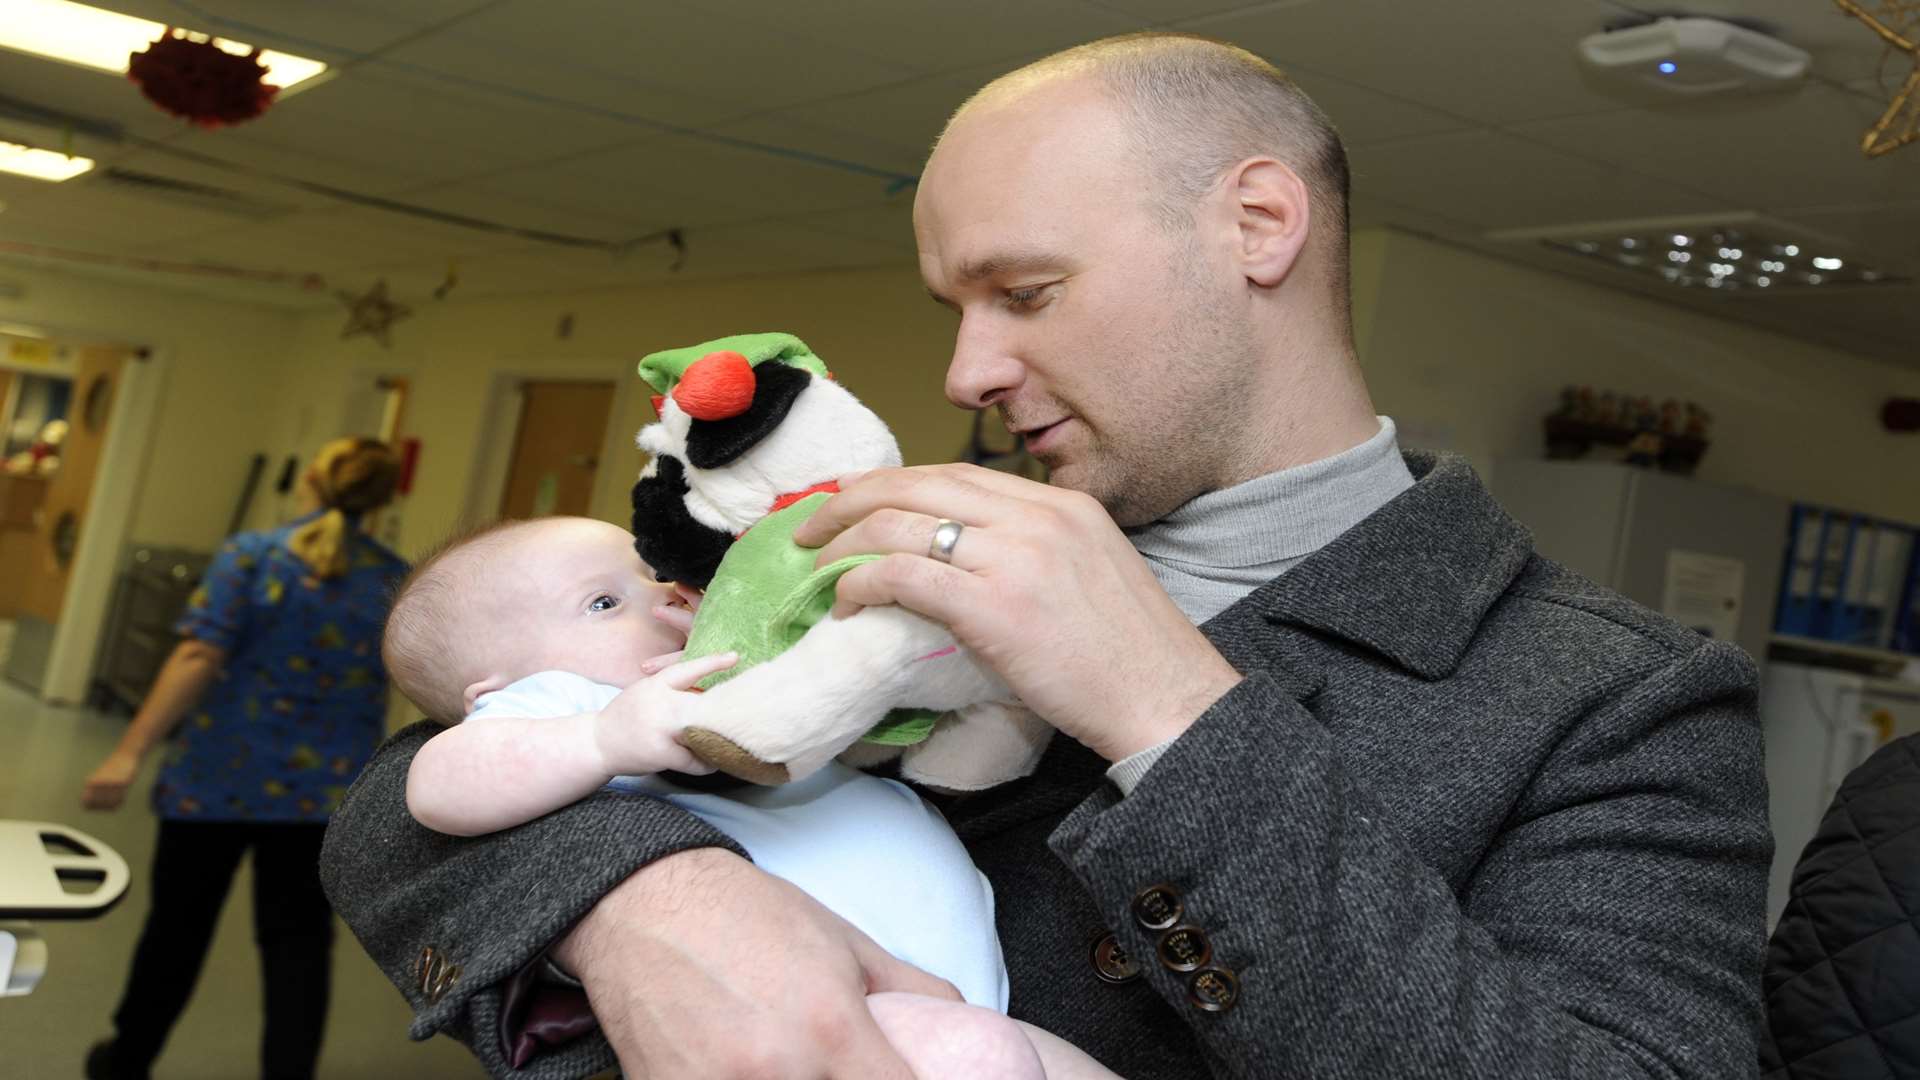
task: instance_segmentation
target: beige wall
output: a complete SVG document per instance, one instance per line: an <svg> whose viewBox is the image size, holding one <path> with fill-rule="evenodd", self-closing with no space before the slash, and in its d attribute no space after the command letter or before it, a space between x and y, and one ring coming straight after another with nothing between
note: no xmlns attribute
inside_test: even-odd
<svg viewBox="0 0 1920 1080"><path fill-rule="evenodd" d="M164 355L165 369L155 426L140 478L114 478L141 485L132 510L130 536L139 541L209 548L221 538L240 495L250 455L265 445L278 399L292 317L280 311L201 298L145 283L82 277L44 268L0 267L0 280L23 288L19 298L0 297L0 322L43 328L66 340L115 342L149 346Z"/></svg>
<svg viewBox="0 0 1920 1080"><path fill-rule="evenodd" d="M594 505L595 514L625 524L627 490L639 464L632 434L653 418L647 390L632 372L646 352L740 332L782 329L799 334L830 364L839 379L890 422L910 463L953 460L967 440L969 418L946 404L939 390L950 343L954 316L931 303L911 266L689 284L643 290L544 295L420 307L417 316L394 327L390 352L362 338L340 341L338 313L315 314L301 319L291 351L297 361L275 425L282 432L305 430L302 452L336 432L342 398L352 380L382 370L409 376L413 388L405 427L423 441L420 469L404 514L398 544L409 553L432 543L458 524L484 443L512 433L488 430L488 404L496 373L615 379L630 387L608 439ZM573 333L564 341L556 335L560 319L572 315Z"/></svg>
<svg viewBox="0 0 1920 1080"><path fill-rule="evenodd" d="M1396 417L1406 442L1445 444L1487 470L1498 457L1542 455L1541 418L1556 406L1562 386L1576 384L1703 403L1717 418L1700 478L1920 523L1920 438L1887 434L1878 423L1880 405L1890 395L1920 396L1920 370L1871 361L1555 275L1530 270L1405 234L1390 232L1361 337L1363 362L1380 410Z"/></svg>

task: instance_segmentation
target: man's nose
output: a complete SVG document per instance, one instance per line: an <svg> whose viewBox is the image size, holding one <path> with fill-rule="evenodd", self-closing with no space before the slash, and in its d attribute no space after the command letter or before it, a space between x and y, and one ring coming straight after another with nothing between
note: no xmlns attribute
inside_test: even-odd
<svg viewBox="0 0 1920 1080"><path fill-rule="evenodd" d="M957 332L954 349L945 381L945 393L951 403L963 409L977 410L997 404L1019 386L1024 376L1024 367L1015 355L1006 336L994 332L986 318L964 314Z"/></svg>

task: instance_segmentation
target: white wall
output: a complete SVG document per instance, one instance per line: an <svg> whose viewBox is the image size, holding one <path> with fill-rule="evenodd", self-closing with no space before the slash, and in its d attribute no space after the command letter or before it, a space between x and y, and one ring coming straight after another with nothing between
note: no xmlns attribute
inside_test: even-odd
<svg viewBox="0 0 1920 1080"><path fill-rule="evenodd" d="M1888 396L1920 396L1920 370L1862 358L1574 280L1521 267L1398 232L1386 234L1382 264L1361 336L1363 364L1380 410L1396 417L1411 442L1442 442L1466 455L1484 471L1500 456L1542 456L1541 418L1557 406L1561 387L1574 383L1661 399L1698 400L1715 415L1711 446L1697 475L1708 480L1920 523L1920 436L1887 434L1877 418Z"/></svg>

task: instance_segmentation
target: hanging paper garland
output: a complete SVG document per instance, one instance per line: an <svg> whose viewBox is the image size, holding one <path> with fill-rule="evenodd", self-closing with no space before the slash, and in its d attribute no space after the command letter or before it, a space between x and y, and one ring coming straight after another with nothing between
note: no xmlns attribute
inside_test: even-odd
<svg viewBox="0 0 1920 1080"><path fill-rule="evenodd" d="M209 129L240 123L261 115L271 104L279 88L263 82L268 70L258 61L259 49L246 57L229 53L209 41L191 39L170 29L144 51L130 54L128 77L139 86L144 96L167 112Z"/></svg>

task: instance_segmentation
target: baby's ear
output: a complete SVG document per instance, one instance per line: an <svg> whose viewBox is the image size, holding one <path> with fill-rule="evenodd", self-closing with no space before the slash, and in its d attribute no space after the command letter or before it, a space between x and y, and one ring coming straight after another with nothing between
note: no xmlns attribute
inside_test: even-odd
<svg viewBox="0 0 1920 1080"><path fill-rule="evenodd" d="M468 685L463 692L463 715L473 713L479 696L505 688L511 681L499 675L490 675Z"/></svg>

